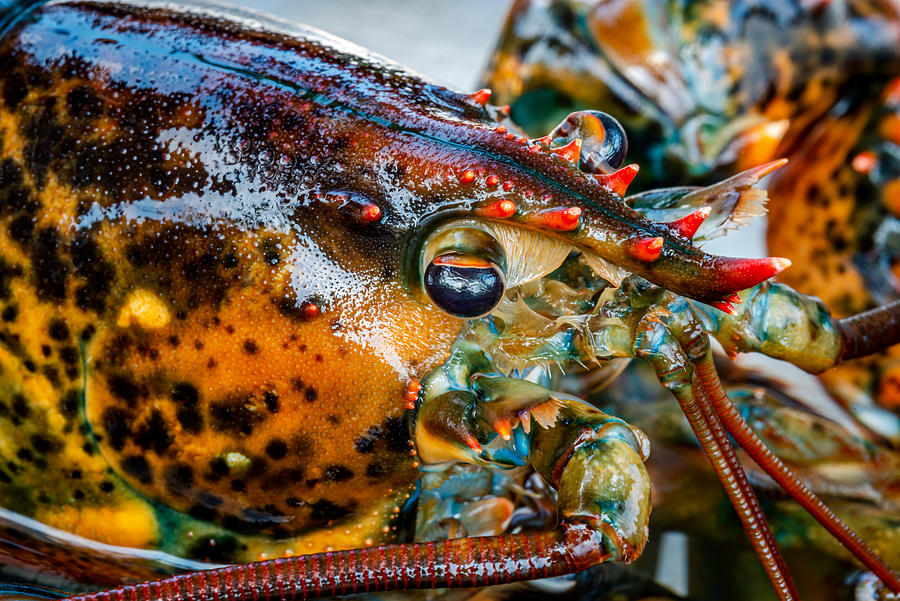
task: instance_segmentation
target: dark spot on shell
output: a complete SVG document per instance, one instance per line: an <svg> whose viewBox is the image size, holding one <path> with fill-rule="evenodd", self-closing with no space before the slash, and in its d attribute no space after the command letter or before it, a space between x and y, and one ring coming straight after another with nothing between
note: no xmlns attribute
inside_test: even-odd
<svg viewBox="0 0 900 601"><path fill-rule="evenodd" d="M0 315L3 321L8 322L13 322L17 319L19 312L18 306L14 304L5 307Z"/></svg>
<svg viewBox="0 0 900 601"><path fill-rule="evenodd" d="M315 402L318 398L318 394L316 389L312 387L308 387L305 391L304 395L307 402Z"/></svg>
<svg viewBox="0 0 900 601"><path fill-rule="evenodd" d="M77 416L81 402L81 393L77 390L73 389L64 394L60 400L60 412L65 418L70 419L74 418Z"/></svg>
<svg viewBox="0 0 900 601"><path fill-rule="evenodd" d="M35 363L31 360L30 359L24 361L24 366L26 370L32 373L36 372L36 367Z"/></svg>
<svg viewBox="0 0 900 601"><path fill-rule="evenodd" d="M187 509L187 513L192 517L205 521L212 521L217 517L218 513L215 509L209 507L201 504L196 504Z"/></svg>
<svg viewBox="0 0 900 601"><path fill-rule="evenodd" d="M220 457L214 457L209 463L210 471L215 474L222 476L226 476L229 472L229 468L224 458Z"/></svg>
<svg viewBox="0 0 900 601"><path fill-rule="evenodd" d="M8 232L11 239L23 246L30 244L33 237L34 227L34 223L32 218L26 215L20 215L11 222L8 227Z"/></svg>
<svg viewBox="0 0 900 601"><path fill-rule="evenodd" d="M315 502L312 506L311 519L326 522L332 522L344 519L351 514L351 509L336 504L324 499Z"/></svg>
<svg viewBox="0 0 900 601"><path fill-rule="evenodd" d="M233 491L237 492L241 492L245 490L246 486L246 482L242 480L236 479L230 482L230 487Z"/></svg>
<svg viewBox="0 0 900 601"><path fill-rule="evenodd" d="M115 487L113 483L109 481L102 481L99 485L100 490L103 492L108 493L113 491Z"/></svg>
<svg viewBox="0 0 900 601"><path fill-rule="evenodd" d="M266 418L261 412L255 410L251 399L231 399L209 403L209 416L212 427L219 431L238 433L249 435L253 432L254 427Z"/></svg>
<svg viewBox="0 0 900 601"><path fill-rule="evenodd" d="M60 349L59 354L62 361L68 365L74 365L78 363L80 354L77 348L73 346L67 346Z"/></svg>
<svg viewBox="0 0 900 601"><path fill-rule="evenodd" d="M49 365L45 365L41 367L41 372L51 385L55 388L59 388L61 384L59 373L55 366ZM44 350L42 346L42 352Z"/></svg>
<svg viewBox="0 0 900 601"><path fill-rule="evenodd" d="M67 287L67 281L70 269L68 263L64 261L59 252L62 243L58 232L53 227L47 227L40 230L28 250L33 265L35 285L38 296L41 300L65 301Z"/></svg>
<svg viewBox="0 0 900 601"><path fill-rule="evenodd" d="M134 442L144 450L151 450L158 455L162 455L172 444L174 440L164 419L161 412L157 409L153 409L148 419L138 427L135 433Z"/></svg>
<svg viewBox="0 0 900 601"><path fill-rule="evenodd" d="M163 475L163 480L169 492L176 496L185 496L190 490L193 484L194 478L192 469L189 465L182 463L177 463L166 468Z"/></svg>
<svg viewBox="0 0 900 601"><path fill-rule="evenodd" d="M267 408L270 413L277 413L279 410L279 397L275 391L266 391L263 396L263 401Z"/></svg>
<svg viewBox="0 0 900 601"><path fill-rule="evenodd" d="M122 408L114 407L110 407L103 412L101 420L105 431L109 439L109 443L114 450L121 451L124 447L127 441L131 436L131 424L133 417L130 411Z"/></svg>
<svg viewBox="0 0 900 601"><path fill-rule="evenodd" d="M113 395L131 405L137 401L140 391L139 386L126 377L119 375L112 375L107 377L107 383Z"/></svg>
<svg viewBox="0 0 900 601"><path fill-rule="evenodd" d="M247 339L244 341L243 348L244 352L248 354L255 354L259 351L257 343L251 339Z"/></svg>
<svg viewBox="0 0 900 601"><path fill-rule="evenodd" d="M410 447L410 437L408 424L406 419L399 417L386 419L383 426L386 436L387 448L392 451L403 452L407 452Z"/></svg>
<svg viewBox="0 0 900 601"><path fill-rule="evenodd" d="M136 455L132 455L124 458L121 463L121 467L124 472L130 476L136 479L142 484L147 485L153 483L153 475L149 464L143 456Z"/></svg>
<svg viewBox="0 0 900 601"><path fill-rule="evenodd" d="M366 436L358 438L354 441L354 446L357 452L362 453L370 453L374 452L375 448L375 438L371 436Z"/></svg>
<svg viewBox="0 0 900 601"><path fill-rule="evenodd" d="M293 508L298 508L302 507L306 505L305 501L295 497L289 497L285 499L285 504Z"/></svg>
<svg viewBox="0 0 900 601"><path fill-rule="evenodd" d="M30 416L31 412L30 408L26 399L22 394L14 394L12 400L12 409L15 415L24 419L26 419Z"/></svg>
<svg viewBox="0 0 900 601"><path fill-rule="evenodd" d="M268 443L265 450L266 454L271 458L275 460L279 460L286 456L287 452L287 444L281 439L275 438Z"/></svg>
<svg viewBox="0 0 900 601"><path fill-rule="evenodd" d="M342 465L333 465L326 468L324 476L326 480L341 482L351 479L354 475L352 471Z"/></svg>
<svg viewBox="0 0 900 601"><path fill-rule="evenodd" d="M199 398L197 389L191 384L184 382L180 382L173 386L171 397L173 402L176 406L176 417L184 430L185 431L192 434L197 434L202 431L204 424L204 418L197 406Z"/></svg>
<svg viewBox="0 0 900 601"><path fill-rule="evenodd" d="M39 434L35 434L31 436L30 440L32 448L37 452L45 455L48 454L57 454L63 447L63 443L55 438L45 435Z"/></svg>
<svg viewBox="0 0 900 601"><path fill-rule="evenodd" d="M66 341L69 337L69 330L66 324L63 320L54 318L51 321L48 328L48 333L53 340L60 341Z"/></svg>
<svg viewBox="0 0 900 601"><path fill-rule="evenodd" d="M76 274L83 282L75 291L77 305L84 311L90 310L100 313L106 308L106 299L112 288L115 278L115 269L112 263L105 259L99 246L94 239L87 234L81 232L75 239L71 248L71 255Z"/></svg>
<svg viewBox="0 0 900 601"><path fill-rule="evenodd" d="M188 549L187 553L188 557L192 559L224 564L234 563L239 549L238 541L235 537L226 535L202 539L191 545Z"/></svg>

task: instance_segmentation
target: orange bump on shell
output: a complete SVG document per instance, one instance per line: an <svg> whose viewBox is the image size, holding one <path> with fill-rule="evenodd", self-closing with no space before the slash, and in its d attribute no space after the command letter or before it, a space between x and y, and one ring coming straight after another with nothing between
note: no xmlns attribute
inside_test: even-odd
<svg viewBox="0 0 900 601"><path fill-rule="evenodd" d="M635 258L641 261L648 262L652 262L658 259L661 254L664 242L663 237L645 237L631 240L629 246L630 254Z"/></svg>
<svg viewBox="0 0 900 601"><path fill-rule="evenodd" d="M475 179L476 175L475 171L471 170L466 170L462 172L458 180L463 184L467 184L472 183Z"/></svg>
<svg viewBox="0 0 900 601"><path fill-rule="evenodd" d="M870 151L863 151L856 155L852 160L851 165L854 170L862 174L868 174L876 164L876 156L874 152Z"/></svg>
<svg viewBox="0 0 900 601"><path fill-rule="evenodd" d="M565 208L557 208L545 210L538 215L544 226L557 231L571 231L578 227L582 210L578 207L567 207Z"/></svg>
<svg viewBox="0 0 900 601"><path fill-rule="evenodd" d="M316 304L309 302L302 304L301 309L304 317L308 319L314 318L320 314L320 309Z"/></svg>
<svg viewBox="0 0 900 601"><path fill-rule="evenodd" d="M491 175L486 178L485 182L487 186L492 187L497 186L499 183L499 178L495 175Z"/></svg>
<svg viewBox="0 0 900 601"><path fill-rule="evenodd" d="M361 210L361 215L364 221L370 223L374 222L380 219L382 212L379 206L374 204L368 204Z"/></svg>
<svg viewBox="0 0 900 601"><path fill-rule="evenodd" d="M693 238L701 224L702 224L712 211L711 207L703 207L675 221L666 224L671 230L681 235L689 240Z"/></svg>
<svg viewBox="0 0 900 601"><path fill-rule="evenodd" d="M504 191L511 191L514 185L512 181L505 181L502 185L502 187Z"/></svg>
<svg viewBox="0 0 900 601"><path fill-rule="evenodd" d="M580 157L582 145L582 140L576 138L564 146L551 149L551 152L564 159L577 164Z"/></svg>
<svg viewBox="0 0 900 601"><path fill-rule="evenodd" d="M483 88L470 95L471 100L480 105L485 105L492 94L492 90L488 88Z"/></svg>
<svg viewBox="0 0 900 601"><path fill-rule="evenodd" d="M635 163L621 168L610 174L601 174L595 176L598 182L609 189L620 197L624 197L628 187L639 171L639 166Z"/></svg>
<svg viewBox="0 0 900 601"><path fill-rule="evenodd" d="M485 206L476 208L475 213L480 216L491 218L509 218L517 212L517 206L515 202L509 199L493 202Z"/></svg>

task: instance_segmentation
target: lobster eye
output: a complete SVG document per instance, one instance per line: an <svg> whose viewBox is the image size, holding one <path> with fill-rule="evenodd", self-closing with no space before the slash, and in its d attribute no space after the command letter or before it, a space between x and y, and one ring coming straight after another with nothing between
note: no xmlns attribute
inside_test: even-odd
<svg viewBox="0 0 900 601"><path fill-rule="evenodd" d="M424 274L424 287L428 295L435 304L449 314L462 318L475 318L485 315L495 308L505 293L505 277L500 267L492 262L473 256L452 252L437 256L429 263Z"/></svg>
<svg viewBox="0 0 900 601"><path fill-rule="evenodd" d="M596 159L604 162L613 170L621 168L624 163L628 148L627 136L623 127L618 121L610 115L606 113L598 111L591 111L600 122L603 127L605 133L605 137L599 149L595 151Z"/></svg>
<svg viewBox="0 0 900 601"><path fill-rule="evenodd" d="M578 168L591 173L609 173L618 169L624 164L628 148L627 136L623 127L615 118L603 111L585 111L572 112L549 134L559 146L576 138L582 139L582 148Z"/></svg>

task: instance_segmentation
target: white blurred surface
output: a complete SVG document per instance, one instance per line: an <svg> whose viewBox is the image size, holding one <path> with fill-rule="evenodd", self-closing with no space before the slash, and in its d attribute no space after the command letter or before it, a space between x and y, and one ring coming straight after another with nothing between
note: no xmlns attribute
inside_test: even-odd
<svg viewBox="0 0 900 601"><path fill-rule="evenodd" d="M316 27L375 51L457 91L474 91L503 25L510 0L258 0L254 2L230 1L292 21Z"/></svg>

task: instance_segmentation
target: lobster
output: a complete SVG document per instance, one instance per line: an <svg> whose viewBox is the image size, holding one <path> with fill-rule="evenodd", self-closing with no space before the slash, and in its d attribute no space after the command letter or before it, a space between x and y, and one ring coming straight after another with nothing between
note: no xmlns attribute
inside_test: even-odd
<svg viewBox="0 0 900 601"><path fill-rule="evenodd" d="M82 600L303 597L411 588L470 587L566 574L608 561L632 561L647 544L649 511L648 440L638 429L554 388L551 366L602 363L621 357L645 358L679 404L733 503L780 598L797 598L796 590L728 437L732 438L893 591L900 591L898 577L759 441L724 393L710 354L710 335L734 352L758 351L816 372L900 341L897 304L835 320L821 303L767 279L791 265L785 258L743 259L707 255L692 242L734 222L737 204L761 201L752 184L783 164L777 160L701 190L664 189L622 202L638 167L624 164L624 132L609 115L592 111L573 112L547 136L529 140L485 91L454 93L323 33L254 15L200 6L64 1L11 9L0 28L3 258L3 385L10 395L4 442L19 461L3 479L3 503L29 518L118 546L164 547L168 523L185 531L208 527L212 541L238 540L228 562L252 545L304 544L337 549L204 570L73 597ZM373 546L397 535L392 520L408 499L419 468L449 461L499 469L528 466L558 492L559 525L546 531ZM40 564L44 551L34 542L17 560ZM388 520L361 520L372 506ZM640 210L651 208L665 218L651 221Z"/></svg>

